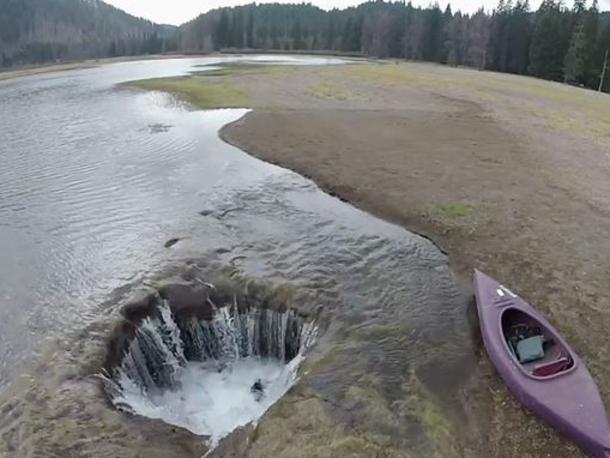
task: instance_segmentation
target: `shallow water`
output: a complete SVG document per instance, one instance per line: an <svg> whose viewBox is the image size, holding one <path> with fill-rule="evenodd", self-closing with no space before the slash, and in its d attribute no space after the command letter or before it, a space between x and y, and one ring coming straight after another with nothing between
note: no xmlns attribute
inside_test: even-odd
<svg viewBox="0 0 610 458"><path fill-rule="evenodd" d="M186 258L207 258L235 265L248 274L279 283L288 282L298 292L295 301L326 309L329 335L319 344L333 346L339 356L332 370L311 380L312 387L329 398L342 399L347 382L358 384L360 376L375 377L389 405L402 396L413 371L450 404L474 357L466 316L467 301L447 267L446 257L429 241L369 215L321 192L312 182L287 170L264 163L219 140L218 129L243 116L247 110L190 111L167 95L117 88L114 84L130 80L178 74L237 58L203 59L199 58L126 63L0 82L0 218L0 385L33 364L35 351L45 347L45 338L60 339L100 319L108 311L102 306L118 289L128 290L168 264ZM401 423L383 430L399 445L407 440ZM290 58L300 63L329 64L334 60ZM165 247L166 240L179 239L170 249Z"/></svg>

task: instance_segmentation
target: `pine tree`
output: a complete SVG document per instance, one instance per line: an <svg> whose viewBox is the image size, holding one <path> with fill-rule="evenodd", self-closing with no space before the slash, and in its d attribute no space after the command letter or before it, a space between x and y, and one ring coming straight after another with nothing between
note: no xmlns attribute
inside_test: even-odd
<svg viewBox="0 0 610 458"><path fill-rule="evenodd" d="M575 0L573 9L574 21L573 31L571 36L570 45L564 61L564 82L570 83L583 84L585 73L585 56L586 50L585 21L584 15L586 6L585 0Z"/></svg>
<svg viewBox="0 0 610 458"><path fill-rule="evenodd" d="M528 0L522 1L518 0L511 12L509 32L509 47L506 70L512 73L523 74L527 73L529 61L529 56L531 36L530 6Z"/></svg>
<svg viewBox="0 0 610 458"><path fill-rule="evenodd" d="M229 46L237 48L243 48L244 44L244 26L242 9L238 8L233 11L231 28L230 41Z"/></svg>
<svg viewBox="0 0 610 458"><path fill-rule="evenodd" d="M488 45L490 38L490 17L485 13L482 7L470 20L467 34L466 57L466 63L482 71L487 66L487 59Z"/></svg>
<svg viewBox="0 0 610 458"><path fill-rule="evenodd" d="M584 25L582 20L580 20L575 29L572 35L570 46L565 58L564 73L564 81L567 83L571 83L582 84L584 79L585 69L585 62L584 55L586 51L586 44L584 30Z"/></svg>
<svg viewBox="0 0 610 458"><path fill-rule="evenodd" d="M596 45L594 69L597 73L596 84L597 88L605 92L610 93L610 68L606 67L606 71L604 75L604 64L609 65L606 61L607 54L610 49L610 21L603 30L599 37L598 42ZM603 75L604 77L603 82L601 79Z"/></svg>
<svg viewBox="0 0 610 458"><path fill-rule="evenodd" d="M449 48L453 46L448 43L449 39L449 34L450 30L453 20L453 15L450 4L448 3L444 13L443 12L442 21L439 33L440 34L439 39L438 62L446 64L448 60Z"/></svg>
<svg viewBox="0 0 610 458"><path fill-rule="evenodd" d="M456 66L464 64L465 56L466 38L465 33L467 29L467 17L463 17L459 11L452 18L447 28L448 29L446 45L447 51L447 63Z"/></svg>
<svg viewBox="0 0 610 458"><path fill-rule="evenodd" d="M560 81L563 77L564 57L567 50L561 2L553 0L544 0L540 8L535 16L535 23L530 50L530 61L529 70L531 74L538 77Z"/></svg>
<svg viewBox="0 0 610 458"><path fill-rule="evenodd" d="M595 65L595 59L596 47L599 35L599 13L597 0L594 0L592 6L584 13L583 26L584 41L583 60L584 72L582 80L582 83L590 87L594 87L598 80L599 74Z"/></svg>
<svg viewBox="0 0 610 458"><path fill-rule="evenodd" d="M406 59L421 59L421 50L420 46L422 31L422 15L420 11L414 8L410 1L406 6L404 22L405 20L405 34L403 38L403 43L404 49L403 54Z"/></svg>
<svg viewBox="0 0 610 458"><path fill-rule="evenodd" d="M292 49L294 49L299 50L304 49L304 45L302 31L300 22L296 21L294 25L291 33L292 43Z"/></svg>
<svg viewBox="0 0 610 458"><path fill-rule="evenodd" d="M252 11L250 11L248 15L246 34L246 47L250 49L254 48L254 15Z"/></svg>
<svg viewBox="0 0 610 458"><path fill-rule="evenodd" d="M219 21L217 25L214 40L216 49L221 49L225 47L229 46L229 38L230 34L229 25L229 17L228 12L225 8L221 13Z"/></svg>
<svg viewBox="0 0 610 458"><path fill-rule="evenodd" d="M424 10L423 15L424 13L422 36L420 43L421 49L421 56L423 60L439 62L442 56L442 49L444 46L444 41L442 41L443 30L443 13L439 8L438 4L434 4L430 9Z"/></svg>

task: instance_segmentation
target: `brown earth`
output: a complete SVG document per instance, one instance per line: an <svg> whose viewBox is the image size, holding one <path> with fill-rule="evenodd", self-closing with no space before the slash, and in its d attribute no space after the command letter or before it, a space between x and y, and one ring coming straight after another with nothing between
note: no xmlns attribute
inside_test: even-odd
<svg viewBox="0 0 610 458"><path fill-rule="evenodd" d="M248 105L256 108L243 119L222 130L223 139L262 159L284 166L311 178L323 189L374 214L434 239L449 255L452 266L464 284L468 286L474 266L493 275L539 307L584 358L610 407L610 344L606 336L610 323L610 260L610 165L610 96L528 78L420 64L367 64L340 67L290 69L271 72L230 73L217 77L247 94ZM460 455L495 457L532 456L582 456L517 404L507 392L484 356L464 393L464 402L472 407L472 427L462 442Z"/></svg>

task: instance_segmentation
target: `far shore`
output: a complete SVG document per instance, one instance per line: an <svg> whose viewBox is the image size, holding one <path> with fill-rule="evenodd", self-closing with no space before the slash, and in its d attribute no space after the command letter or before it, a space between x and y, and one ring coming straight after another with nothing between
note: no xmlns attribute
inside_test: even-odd
<svg viewBox="0 0 610 458"><path fill-rule="evenodd" d="M363 58L362 54L358 53L344 53L338 52L334 53L310 51L257 50L228 48L219 52L205 53L191 53L187 52L149 55L126 56L79 60L18 66L4 68L0 66L0 81L39 74L91 68L103 65L122 62L164 59L176 59L194 57L207 57L217 55L258 55L262 54L277 55L316 56L336 57L350 59Z"/></svg>
<svg viewBox="0 0 610 458"><path fill-rule="evenodd" d="M159 55L149 55L127 56L109 58L91 59L41 64L3 68L0 67L0 81L27 76L64 71L92 68L103 65L122 62L163 59L182 58L190 56L183 54L163 54Z"/></svg>

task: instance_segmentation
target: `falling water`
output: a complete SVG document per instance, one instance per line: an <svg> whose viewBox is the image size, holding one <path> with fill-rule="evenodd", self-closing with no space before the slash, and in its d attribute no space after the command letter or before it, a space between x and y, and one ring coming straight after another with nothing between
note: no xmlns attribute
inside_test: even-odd
<svg viewBox="0 0 610 458"><path fill-rule="evenodd" d="M213 444L236 428L256 420L296 382L299 365L316 338L317 328L312 321L308 321L291 309L283 311L261 308L240 309L235 301L229 306L214 308L214 316L210 321L193 316L176 317L167 300L158 297L155 314L142 320L128 346L121 363L105 379L106 388L114 405L119 409L157 419L183 427L197 434L209 436ZM262 391L252 389L257 381Z"/></svg>

